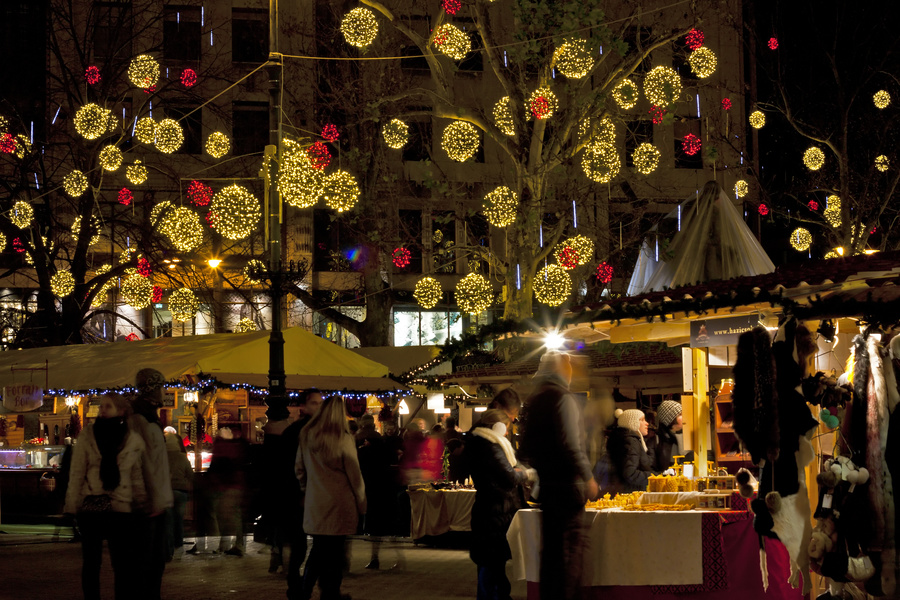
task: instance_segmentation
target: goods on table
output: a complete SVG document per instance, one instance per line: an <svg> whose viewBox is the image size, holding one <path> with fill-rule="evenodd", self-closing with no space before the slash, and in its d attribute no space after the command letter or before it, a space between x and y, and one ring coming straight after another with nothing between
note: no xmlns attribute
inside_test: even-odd
<svg viewBox="0 0 900 600"><path fill-rule="evenodd" d="M595 501L587 501L585 508L601 510L612 508L624 508L634 505L644 492L634 492L629 494L618 494L615 498L611 498L608 493L601 498Z"/></svg>
<svg viewBox="0 0 900 600"><path fill-rule="evenodd" d="M651 503L645 504L634 504L623 507L623 510L632 511L681 511L692 510L693 506L690 504L673 504Z"/></svg>

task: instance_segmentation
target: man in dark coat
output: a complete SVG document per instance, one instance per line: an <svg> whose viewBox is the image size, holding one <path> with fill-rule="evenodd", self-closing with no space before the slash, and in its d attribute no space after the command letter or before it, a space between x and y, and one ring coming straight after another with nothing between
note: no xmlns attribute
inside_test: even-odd
<svg viewBox="0 0 900 600"><path fill-rule="evenodd" d="M582 561L583 549L587 539L584 528L584 508L586 500L596 498L598 491L597 483L593 478L586 452L581 410L568 388L572 375L571 357L567 354L549 351L542 356L535 378L536 389L525 405L525 415L521 440L522 460L537 469L539 492L538 499L541 503L543 540L540 573L540 597L564 600L580 597L582 582Z"/></svg>

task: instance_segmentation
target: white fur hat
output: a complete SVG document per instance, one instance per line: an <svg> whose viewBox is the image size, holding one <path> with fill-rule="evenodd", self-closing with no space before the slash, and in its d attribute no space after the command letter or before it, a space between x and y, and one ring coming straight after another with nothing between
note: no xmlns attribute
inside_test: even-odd
<svg viewBox="0 0 900 600"><path fill-rule="evenodd" d="M640 420L646 417L641 410L635 409L621 410L623 409L617 409L614 414L617 419L618 426L635 432L640 433Z"/></svg>

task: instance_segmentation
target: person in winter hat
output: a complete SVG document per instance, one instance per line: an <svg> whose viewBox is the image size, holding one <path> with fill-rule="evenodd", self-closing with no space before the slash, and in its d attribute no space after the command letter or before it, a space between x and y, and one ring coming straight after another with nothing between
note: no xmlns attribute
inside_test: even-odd
<svg viewBox="0 0 900 600"><path fill-rule="evenodd" d="M682 405L678 402L670 400L664 400L657 409L657 444L653 458L655 459L654 470L661 472L666 470L674 464L673 456L677 453L679 447L678 440L675 434L683 430L682 411Z"/></svg>
<svg viewBox="0 0 900 600"><path fill-rule="evenodd" d="M622 410L618 409L615 413L618 425L610 431L607 443L607 451L619 480L618 493L630 493L636 491L646 491L649 477L653 472L653 460L648 453L644 438L649 430L649 426L642 411L635 409Z"/></svg>

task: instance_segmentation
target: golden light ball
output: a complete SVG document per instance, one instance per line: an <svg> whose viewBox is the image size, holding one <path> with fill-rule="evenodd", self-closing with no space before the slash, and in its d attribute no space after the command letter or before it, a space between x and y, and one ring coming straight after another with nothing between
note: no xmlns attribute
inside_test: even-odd
<svg viewBox="0 0 900 600"><path fill-rule="evenodd" d="M77 110L73 121L76 131L86 139L91 140L97 139L107 131L110 111L93 103L91 103L81 107Z"/></svg>
<svg viewBox="0 0 900 600"><path fill-rule="evenodd" d="M96 215L92 215L88 232L90 236L88 244L90 247L100 241L101 221ZM73 222L71 229L72 235L77 245L81 229L81 215L78 215Z"/></svg>
<svg viewBox="0 0 900 600"><path fill-rule="evenodd" d="M50 280L51 291L57 296L62 298L68 296L74 292L75 288L75 280L70 271L59 271L53 275Z"/></svg>
<svg viewBox="0 0 900 600"><path fill-rule="evenodd" d="M516 217L518 206L518 194L507 186L498 186L498 187L483 197L483 212L490 224L499 227L505 227L513 223Z"/></svg>
<svg viewBox="0 0 900 600"><path fill-rule="evenodd" d="M123 155L120 149L114 145L107 145L100 151L99 158L99 163L102 168L107 171L112 172L116 171L121 165L123 161Z"/></svg>
<svg viewBox="0 0 900 600"><path fill-rule="evenodd" d="M360 48L364 48L372 43L377 35L378 31L378 22L373 12L365 8L359 7L353 9L344 16L341 22L340 28L348 44Z"/></svg>
<svg viewBox="0 0 900 600"><path fill-rule="evenodd" d="M736 198L744 198L749 192L749 183L745 180L741 179L736 182L734 188Z"/></svg>
<svg viewBox="0 0 900 600"><path fill-rule="evenodd" d="M32 145L30 139L26 136L19 133L16 137L18 141L15 152L15 154L19 159L23 159L27 153L31 153Z"/></svg>
<svg viewBox="0 0 900 600"><path fill-rule="evenodd" d="M128 305L139 310L145 308L151 304L153 293L153 285L149 278L144 277L137 273L132 273L125 277L121 282L120 293L122 300Z"/></svg>
<svg viewBox="0 0 900 600"><path fill-rule="evenodd" d="M469 273L458 282L455 289L456 302L459 309L463 312L474 314L478 314L489 308L493 300L493 291L489 283L482 275L475 273Z"/></svg>
<svg viewBox="0 0 900 600"><path fill-rule="evenodd" d="M169 239L175 248L182 252L190 252L202 245L204 230L198 214L186 207L178 206L171 209L164 214L160 228Z"/></svg>
<svg viewBox="0 0 900 600"><path fill-rule="evenodd" d="M464 162L474 156L479 148L480 138L478 131L472 124L464 121L454 121L445 128L442 135L442 147L451 159L458 162Z"/></svg>
<svg viewBox="0 0 900 600"><path fill-rule="evenodd" d="M791 246L798 251L807 251L810 247L812 243L812 237L810 233L807 229L801 227L796 229L791 233L790 240Z"/></svg>
<svg viewBox="0 0 900 600"><path fill-rule="evenodd" d="M91 303L91 307L98 307L105 303L107 299L107 292L114 287L116 283L114 278L110 278L100 286ZM94 274L94 278L95 280L109 272L113 267L109 264L104 264L97 269ZM96 283L91 286L93 287L97 287Z"/></svg>
<svg viewBox="0 0 900 600"><path fill-rule="evenodd" d="M148 169L142 164L140 160L136 160L134 164L126 167L126 177L133 185L139 185L145 182L148 177Z"/></svg>
<svg viewBox="0 0 900 600"><path fill-rule="evenodd" d="M179 322L187 321L193 318L199 310L200 303L193 291L188 288L181 288L172 292L169 297L168 304L168 308L174 321Z"/></svg>
<svg viewBox="0 0 900 600"><path fill-rule="evenodd" d="M588 178L596 182L603 183L607 183L613 179L619 172L621 167L621 162L616 148L612 144L598 143L594 143L584 150L582 161L582 166L584 171Z"/></svg>
<svg viewBox="0 0 900 600"><path fill-rule="evenodd" d="M571 248L577 253L577 263L579 266L584 265L592 261L594 252L594 243L592 239L582 235L577 235L568 238L558 245L555 252L557 261L561 263L560 259L560 255L564 248Z"/></svg>
<svg viewBox="0 0 900 600"><path fill-rule="evenodd" d="M143 117L136 122L134 130L134 135L138 140L140 142L146 144L153 144L155 140L156 136L157 123L150 117Z"/></svg>
<svg viewBox="0 0 900 600"><path fill-rule="evenodd" d="M159 78L160 74L160 67L158 61L150 55L143 54L136 57L131 61L127 72L129 79L133 85L139 88L147 89L155 85Z"/></svg>
<svg viewBox="0 0 900 600"><path fill-rule="evenodd" d="M834 228L839 228L842 224L842 217L840 208L836 208L827 207L823 212L823 217L830 226Z"/></svg>
<svg viewBox="0 0 900 600"><path fill-rule="evenodd" d="M653 145L649 143L642 143L635 150L632 157L635 168L639 173L646 175L652 173L659 165L661 154L659 150Z"/></svg>
<svg viewBox="0 0 900 600"><path fill-rule="evenodd" d="M323 195L326 205L330 208L339 212L343 212L352 209L357 203L361 192L355 177L346 171L339 170L325 177Z"/></svg>
<svg viewBox="0 0 900 600"><path fill-rule="evenodd" d="M592 69L594 62L590 49L584 39L575 39L564 42L554 53L553 58L553 63L558 70L566 77L574 79L579 79L584 77Z"/></svg>
<svg viewBox="0 0 900 600"><path fill-rule="evenodd" d="M890 164L889 158L884 155L880 155L875 158L875 166L878 171L883 172L888 171Z"/></svg>
<svg viewBox="0 0 900 600"><path fill-rule="evenodd" d="M663 107L667 106L675 102L680 96L682 89L681 79L675 70L670 67L662 66L657 66L650 71L645 77L644 84L644 89L645 95L652 105Z"/></svg>
<svg viewBox="0 0 900 600"><path fill-rule="evenodd" d="M215 194L210 207L210 211L214 216L216 230L228 239L235 240L245 238L256 229L262 216L260 204L250 191L244 187L233 183Z"/></svg>
<svg viewBox="0 0 900 600"><path fill-rule="evenodd" d="M267 271L266 265L261 260L255 259L251 259L245 266L242 272L243 276L245 282L251 285L258 285L262 283L264 278L264 275Z"/></svg>
<svg viewBox="0 0 900 600"><path fill-rule="evenodd" d="M168 235L168 227L171 223L170 216L176 207L171 202L167 201L161 201L154 206L151 210L150 219L151 225L156 227L157 232L164 235ZM124 252L122 257L125 258Z"/></svg>
<svg viewBox="0 0 900 600"><path fill-rule="evenodd" d="M803 153L803 162L808 169L815 171L821 169L825 162L825 156L821 149L814 147L810 147Z"/></svg>
<svg viewBox="0 0 900 600"><path fill-rule="evenodd" d="M278 173L278 190L289 204L298 208L308 208L315 205L324 192L325 177L324 170L313 168L305 152L294 153L284 158L282 166Z"/></svg>
<svg viewBox="0 0 900 600"><path fill-rule="evenodd" d="M506 135L511 136L515 135L514 118L510 104L510 96L505 96L496 103L493 108L493 112L494 124Z"/></svg>
<svg viewBox="0 0 900 600"><path fill-rule="evenodd" d="M257 327L256 323L252 318L244 318L240 319L235 328L235 333L246 333L256 331Z"/></svg>
<svg viewBox="0 0 900 600"><path fill-rule="evenodd" d="M443 294L440 283L435 279L431 277L424 277L415 284L414 297L421 307L427 309L431 309L439 303Z"/></svg>
<svg viewBox="0 0 900 600"><path fill-rule="evenodd" d="M612 92L612 97L619 107L626 110L633 108L637 104L639 92L635 83L626 78L616 85Z"/></svg>
<svg viewBox="0 0 900 600"><path fill-rule="evenodd" d="M231 148L231 142L227 135L221 132L213 132L208 137L205 146L205 151L211 156L216 159L221 158L230 152Z"/></svg>
<svg viewBox="0 0 900 600"><path fill-rule="evenodd" d="M1 252L5 251L7 243L7 240L5 235L1 233L0 234L0 252Z"/></svg>
<svg viewBox="0 0 900 600"><path fill-rule="evenodd" d="M693 51L688 58L688 63L695 75L700 78L707 78L715 72L717 65L717 59L715 53L707 47L700 47Z"/></svg>
<svg viewBox="0 0 900 600"><path fill-rule="evenodd" d="M184 134L181 126L176 120L167 118L162 120L156 127L156 133L155 144L158 150L164 153L169 154L173 153L179 149L184 141Z"/></svg>
<svg viewBox="0 0 900 600"><path fill-rule="evenodd" d="M759 110L755 110L750 114L748 119L751 126L755 129L760 129L764 126L766 122L766 118L764 113Z"/></svg>
<svg viewBox="0 0 900 600"><path fill-rule="evenodd" d="M458 61L464 59L471 49L471 41L468 35L462 30L454 25L446 22L435 30L432 40L432 45L443 54Z"/></svg>
<svg viewBox="0 0 900 600"><path fill-rule="evenodd" d="M385 142L391 149L400 149L404 147L409 139L409 128L407 124L398 118L394 118L383 126L382 133Z"/></svg>
<svg viewBox="0 0 900 600"><path fill-rule="evenodd" d="M535 275L533 286L534 295L538 301L551 306L558 306L564 303L571 293L572 289L572 282L571 278L564 268L556 264L550 264L538 271Z"/></svg>
<svg viewBox="0 0 900 600"><path fill-rule="evenodd" d="M528 119L533 118L541 120L551 118L558 109L559 103L556 94L548 87L545 86L534 90L527 100L528 110Z"/></svg>
<svg viewBox="0 0 900 600"><path fill-rule="evenodd" d="M63 188L67 194L74 198L80 197L89 187L89 181L85 174L79 170L74 170L64 177L63 182Z"/></svg>
<svg viewBox="0 0 900 600"><path fill-rule="evenodd" d="M10 221L18 228L23 229L29 227L33 219L34 213L33 207L27 202L23 200L18 200L13 206L9 214Z"/></svg>
<svg viewBox="0 0 900 600"><path fill-rule="evenodd" d="M887 107L891 102L891 97L889 93L885 90L880 90L874 94L873 99L874 105L879 109L883 109Z"/></svg>

